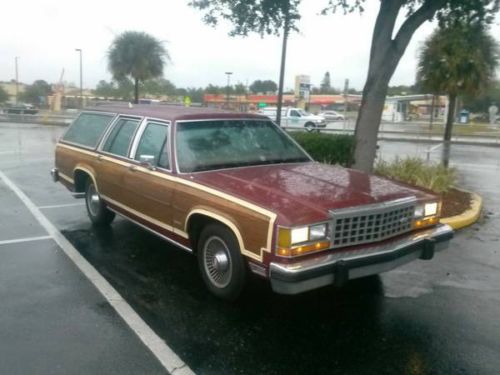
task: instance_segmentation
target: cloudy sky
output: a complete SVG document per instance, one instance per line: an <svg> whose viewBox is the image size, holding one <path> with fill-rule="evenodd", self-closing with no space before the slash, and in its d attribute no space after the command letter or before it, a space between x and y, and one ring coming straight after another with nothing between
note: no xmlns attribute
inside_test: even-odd
<svg viewBox="0 0 500 375"><path fill-rule="evenodd" d="M232 82L250 83L257 79L269 79L278 81L281 43L280 38L252 36L245 38L228 36L229 24L221 24L216 30L203 24L201 12L187 6L188 0L143 0L139 1L119 0L88 0L84 2L69 0L16 0L3 4L0 31L0 81L6 81L15 78L14 58L19 55L19 78L21 82L30 83L37 79L44 79L50 82L56 82L64 68L64 81L79 82L79 62L76 47L84 50L84 87L93 87L101 79L109 80L111 76L107 70L106 56L108 47L116 35L127 30L145 31L164 41L172 57L172 63L165 69L165 77L181 87L205 86L209 84L225 85L226 79L224 72L233 71ZM362 88L366 74L369 49L374 21L378 10L378 1L368 0L366 11L361 14L319 16L319 12L327 0L303 0L301 8L303 17L300 23L301 32L290 35L285 87L293 87L294 76L298 74L310 75L312 83L318 85L326 71L330 72L334 87L342 87L345 77L350 79L351 87ZM392 84L410 84L414 82L417 52L423 41L432 31L435 25L427 23L417 31L392 80ZM493 35L500 35L500 27L498 21L493 28Z"/></svg>

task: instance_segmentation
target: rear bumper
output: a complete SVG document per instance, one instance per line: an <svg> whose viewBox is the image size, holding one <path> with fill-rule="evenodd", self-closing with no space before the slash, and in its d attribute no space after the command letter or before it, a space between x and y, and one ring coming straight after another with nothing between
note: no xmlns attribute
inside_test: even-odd
<svg viewBox="0 0 500 375"><path fill-rule="evenodd" d="M290 264L270 263L269 273L272 288L275 292L283 294L296 294L324 286L333 284L340 286L349 280L380 273L388 271L416 259L431 260L436 252L447 248L454 233L451 227L447 225L440 225L417 233L411 233L402 238L375 246L345 251L341 251L299 263Z"/></svg>

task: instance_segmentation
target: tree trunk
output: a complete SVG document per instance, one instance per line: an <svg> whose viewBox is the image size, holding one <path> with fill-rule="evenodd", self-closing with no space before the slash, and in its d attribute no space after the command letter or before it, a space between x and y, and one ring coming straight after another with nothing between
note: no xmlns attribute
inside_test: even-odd
<svg viewBox="0 0 500 375"><path fill-rule="evenodd" d="M367 81L363 91L363 97L356 125L355 135L356 145L354 156L355 161L354 168L367 172L372 172L376 153L378 133L385 102L389 82L415 31L426 21L432 18L438 9L446 5L446 0L438 0L426 1L409 16L405 20L397 33L393 33L397 18L403 4L401 0L380 0L380 8L373 33Z"/></svg>
<svg viewBox="0 0 500 375"><path fill-rule="evenodd" d="M354 168L367 172L372 172L376 154L378 134L390 77L376 80L373 84L366 83L363 93L363 98L356 125L355 136L356 146L354 156Z"/></svg>
<svg viewBox="0 0 500 375"><path fill-rule="evenodd" d="M139 80L138 78L134 78L134 103L137 104L139 103Z"/></svg>
<svg viewBox="0 0 500 375"><path fill-rule="evenodd" d="M446 142L450 142L452 137L453 124L455 120L456 102L457 95L455 94L449 94L449 102L447 118L444 135L444 141Z"/></svg>

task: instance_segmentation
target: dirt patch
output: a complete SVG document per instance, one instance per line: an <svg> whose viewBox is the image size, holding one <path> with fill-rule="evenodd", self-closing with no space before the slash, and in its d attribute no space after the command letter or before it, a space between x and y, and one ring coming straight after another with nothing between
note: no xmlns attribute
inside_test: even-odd
<svg viewBox="0 0 500 375"><path fill-rule="evenodd" d="M449 217L461 214L467 210L471 207L471 202L472 198L470 193L465 192L452 188L446 193L442 195L443 203L441 214L441 217Z"/></svg>

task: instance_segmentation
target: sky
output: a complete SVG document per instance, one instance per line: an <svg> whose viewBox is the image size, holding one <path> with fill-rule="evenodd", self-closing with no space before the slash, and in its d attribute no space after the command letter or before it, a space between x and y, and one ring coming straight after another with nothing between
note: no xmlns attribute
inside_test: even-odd
<svg viewBox="0 0 500 375"><path fill-rule="evenodd" d="M225 72L233 72L231 83L251 84L255 79L270 79L278 82L281 51L281 38L273 36L229 37L230 24L222 23L216 28L204 25L201 12L188 6L189 0L143 0L139 1L121 0L88 0L84 2L71 0L16 0L3 4L0 28L0 82L15 79L15 57L19 56L19 81L29 84L38 79L43 79L51 83L58 82L63 69L65 82L79 83L79 56L75 48L83 49L83 75L84 87L93 89L99 80L111 80L111 75L107 69L107 51L114 37L126 30L145 31L163 41L173 61L166 67L164 76L179 87L205 87L208 83L224 86L227 79ZM285 88L293 88L295 76L299 74L310 75L312 85L319 86L326 71L330 72L332 85L338 88L343 87L345 79L349 79L351 88L362 89L366 76L371 38L379 1L367 0L365 12L346 15L340 14L323 16L318 14L328 0L303 0L301 6L300 33L291 34L288 45ZM432 32L436 24L427 22L416 32L391 81L391 85L410 85L414 83L418 50ZM498 19L492 30L492 35L500 35L500 23Z"/></svg>

